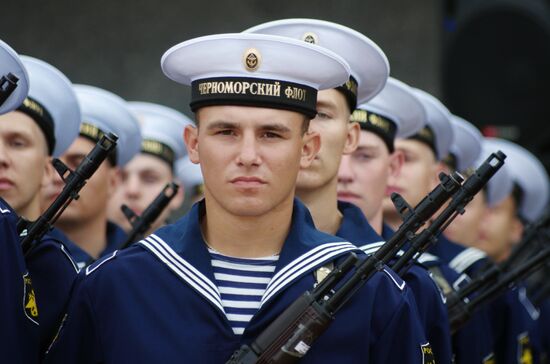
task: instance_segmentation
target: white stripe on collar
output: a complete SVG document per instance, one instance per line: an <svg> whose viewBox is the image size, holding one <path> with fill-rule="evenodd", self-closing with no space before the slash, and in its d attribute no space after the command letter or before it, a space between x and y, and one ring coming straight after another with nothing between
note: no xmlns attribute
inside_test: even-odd
<svg viewBox="0 0 550 364"><path fill-rule="evenodd" d="M298 276L311 269L329 260L333 257L348 251L357 250L357 247L348 242L336 242L334 243L328 243L318 246L295 259L274 275L267 288L262 299L261 305L263 305L274 295L281 290Z"/></svg>
<svg viewBox="0 0 550 364"><path fill-rule="evenodd" d="M179 255L158 236L152 234L147 238L138 242L152 253L162 262L168 266L175 274L181 278L199 293L218 308L223 313L225 314L218 289L214 283Z"/></svg>
<svg viewBox="0 0 550 364"><path fill-rule="evenodd" d="M197 269L179 255L159 237L153 234L138 243L148 250L171 269L176 274L217 307L224 312L220 294L215 284ZM317 266L329 260L333 257L347 251L358 250L355 246L348 242L338 242L336 243L329 243L321 245L305 253L288 264L275 275L270 282L262 299L261 306L274 295L301 274L315 266Z"/></svg>
<svg viewBox="0 0 550 364"><path fill-rule="evenodd" d="M457 255L449 262L449 266L459 273L463 272L467 269L473 264L479 260L484 258L488 255L482 251L476 248L468 248L463 251Z"/></svg>
<svg viewBox="0 0 550 364"><path fill-rule="evenodd" d="M80 269L77 264L72 257L67 251L63 243L60 244L61 250L68 259L78 275L79 271L80 273Z"/></svg>
<svg viewBox="0 0 550 364"><path fill-rule="evenodd" d="M436 256L427 252L425 252L416 260L420 263L437 262L441 260Z"/></svg>

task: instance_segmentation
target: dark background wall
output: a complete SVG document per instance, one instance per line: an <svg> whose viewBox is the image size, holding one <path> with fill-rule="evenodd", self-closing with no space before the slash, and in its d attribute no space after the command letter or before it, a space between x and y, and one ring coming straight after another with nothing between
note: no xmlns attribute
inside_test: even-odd
<svg viewBox="0 0 550 364"><path fill-rule="evenodd" d="M42 1L36 0L2 0L3 19L0 23L0 37L19 52L46 60L59 68L75 83L87 83L108 89L129 100L139 100L159 102L188 113L187 100L188 90L164 77L159 67L161 55L170 47L192 37L224 32L239 32L249 27L266 21L290 17L309 17L339 22L364 33L381 46L390 60L392 75L431 92L438 93L438 69L440 50L441 13L438 0L342 0L262 1L258 0L232 1L181 1L97 0L93 1L63 0Z"/></svg>

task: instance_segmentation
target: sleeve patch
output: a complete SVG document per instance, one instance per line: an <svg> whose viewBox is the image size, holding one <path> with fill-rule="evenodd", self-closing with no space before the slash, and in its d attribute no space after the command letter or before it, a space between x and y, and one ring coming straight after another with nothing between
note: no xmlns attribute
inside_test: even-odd
<svg viewBox="0 0 550 364"><path fill-rule="evenodd" d="M420 347L422 355L422 363L425 364L434 364L436 363L432 348L430 343L428 342L424 344L419 345L421 346Z"/></svg>

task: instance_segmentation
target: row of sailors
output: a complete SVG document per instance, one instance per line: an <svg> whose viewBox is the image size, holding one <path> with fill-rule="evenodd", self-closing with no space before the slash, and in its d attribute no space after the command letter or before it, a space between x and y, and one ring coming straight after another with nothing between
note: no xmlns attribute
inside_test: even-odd
<svg viewBox="0 0 550 364"><path fill-rule="evenodd" d="M504 140L483 137L473 125L451 114L436 98L388 76L390 68L383 52L368 38L348 28L333 23L299 18L262 24L246 31L294 38L325 47L345 59L351 71L351 78L344 85L318 92L310 130L320 133L321 143L316 167L299 171L295 194L307 207L318 230L343 238L371 254L391 236L402 220L387 195L398 191L413 207L438 183L437 172L458 170L467 174L492 152L501 149L508 155L505 165L425 256L403 278L409 288L425 341L412 332L397 333L408 323L380 323L391 331L395 341L379 339L369 358L384 358L388 362L419 362L496 363L539 362L548 347L547 302L541 307L532 307L522 287L513 289L471 318L470 323L451 337L443 295L476 274L487 261L503 262L521 237L524 224L538 220L548 202L548 178L540 162L525 149ZM74 302L70 305L68 321L50 349L52 339L63 317L76 272L100 257L107 257L80 273L85 277L113 259L124 233L110 220L130 229L118 206L125 202L139 214L166 183L174 178L175 161L181 157L183 186L200 185L200 174L194 182L197 165L185 160L184 129L194 123L173 109L147 103L128 103L112 93L92 86L72 85L58 70L42 61L14 54L4 43L7 59L16 59L15 65L0 72L12 72L21 79L15 92L2 106L0 118L4 147L15 149L26 141L37 143L34 159L4 151L5 187L0 194L17 214L34 221L64 187L47 162L49 156L59 157L73 170L103 133L113 132L120 137L115 154L99 170L81 192L81 198L70 205L33 255L18 263L24 280L25 316L12 330L18 330L40 321L40 355L48 351L47 361L56 362L70 361L89 362L134 358L146 363L155 349L141 357L135 346L120 348L115 337L113 347L97 349L97 337L75 335L89 323L80 317ZM270 62L276 56L264 48L243 61L250 78L282 75L293 81L301 80L309 63L296 61L296 75L289 76L284 64L289 51L279 38L236 36L211 37L212 48L229 56L216 58L230 65L198 63L215 50L184 44L171 48L163 58L163 68L168 77L186 85L213 71L232 77L243 62L230 62L241 41L251 39L261 47L263 43L277 43L284 58ZM247 325L226 315L235 337L250 340L245 334ZM7 357L37 354L9 344ZM207 363L217 357L206 344L190 341L207 352ZM209 102L198 95L191 104L194 111ZM374 321L385 318L384 309L375 304ZM192 214L205 207L198 203L184 222L193 224ZM190 361L204 353L178 352ZM165 329L162 340L171 343L172 328ZM173 348L163 353L169 362L178 350ZM313 351L303 359L320 362ZM181 331L193 325L187 321L178 323ZM153 228L158 228L166 218L168 209ZM140 325L120 329L137 331ZM330 69L304 56L312 64ZM351 352L349 362L359 361ZM132 199L141 194L143 198L139 203ZM398 278L388 273L399 288ZM171 208L182 203L181 195ZM195 60L181 61L192 54ZM121 176L122 188L115 188ZM127 305L148 305L139 301ZM391 300L391 294L380 301ZM429 344L433 350L422 350Z"/></svg>

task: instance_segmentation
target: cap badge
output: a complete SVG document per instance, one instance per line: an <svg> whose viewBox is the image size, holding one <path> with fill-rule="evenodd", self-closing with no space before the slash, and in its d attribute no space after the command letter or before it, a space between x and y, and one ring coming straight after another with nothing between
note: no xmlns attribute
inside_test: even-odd
<svg viewBox="0 0 550 364"><path fill-rule="evenodd" d="M247 70L251 72L255 71L259 68L261 61L261 56L259 52L255 49L253 48L249 48L244 54L244 64Z"/></svg>
<svg viewBox="0 0 550 364"><path fill-rule="evenodd" d="M303 35L302 40L303 40L308 43L313 44L318 44L318 38L316 34L311 32L308 32Z"/></svg>

